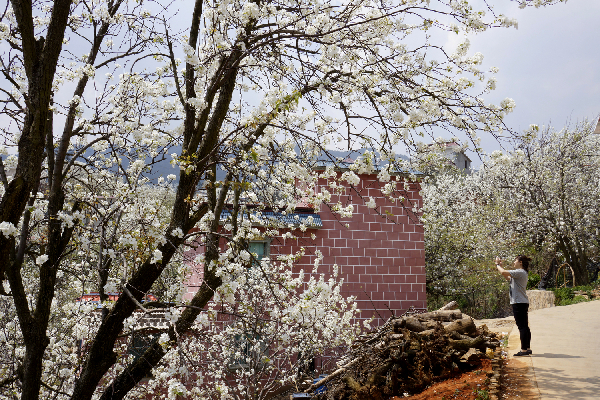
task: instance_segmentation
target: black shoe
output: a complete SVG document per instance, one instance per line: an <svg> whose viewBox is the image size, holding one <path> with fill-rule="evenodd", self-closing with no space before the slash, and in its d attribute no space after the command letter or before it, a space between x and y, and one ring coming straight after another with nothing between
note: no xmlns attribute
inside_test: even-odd
<svg viewBox="0 0 600 400"><path fill-rule="evenodd" d="M527 350L525 351L520 351L514 354L515 357L523 356L527 356L533 353L532 352L531 350Z"/></svg>

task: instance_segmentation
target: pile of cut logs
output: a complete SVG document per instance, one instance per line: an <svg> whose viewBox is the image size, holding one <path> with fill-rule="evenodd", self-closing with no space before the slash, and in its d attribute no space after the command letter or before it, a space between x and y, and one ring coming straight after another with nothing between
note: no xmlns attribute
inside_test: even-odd
<svg viewBox="0 0 600 400"><path fill-rule="evenodd" d="M338 364L339 368L317 383L306 389L304 393L313 393L317 387L326 386L328 391L313 398L342 400L383 399L420 392L432 383L449 377L456 373L470 369L489 353L501 344L496 334L488 331L485 325L478 329L472 318L458 310L452 310L450 305L439 310L421 314L412 314L390 319L381 327L358 339L349 350L347 354Z"/></svg>

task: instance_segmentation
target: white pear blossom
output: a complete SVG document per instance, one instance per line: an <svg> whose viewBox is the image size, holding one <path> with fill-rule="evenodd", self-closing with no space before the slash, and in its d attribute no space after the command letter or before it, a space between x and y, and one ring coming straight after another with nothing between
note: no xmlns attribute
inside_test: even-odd
<svg viewBox="0 0 600 400"><path fill-rule="evenodd" d="M0 223L0 230L5 237L16 236L18 232L17 228L11 223L6 221L4 221Z"/></svg>
<svg viewBox="0 0 600 400"><path fill-rule="evenodd" d="M157 249L153 251L152 256L151 263L156 263L161 261L162 259L162 252L159 250Z"/></svg>
<svg viewBox="0 0 600 400"><path fill-rule="evenodd" d="M37 257L35 262L37 265L41 265L45 263L49 258L49 256L45 254Z"/></svg>
<svg viewBox="0 0 600 400"><path fill-rule="evenodd" d="M464 241L478 251L490 241L476 231L476 222L514 224L514 210L499 207L488 220L471 208L495 193L480 174L462 180L439 176L439 188L424 187L428 205L409 201L415 176L397 177L410 166L391 156L400 145L412 153L427 147L420 134L448 130L478 147L479 134L500 135L506 115L516 107L512 99L489 105L484 98L497 87L495 68L485 68L483 55L472 51L467 39L454 50L443 41L447 32L479 32L495 27L517 27L511 16L500 15L496 0L485 3L410 1L400 2L261 2L224 0L190 8L190 16L161 0L148 10L138 1L109 2L100 0L53 8L51 2L32 2L27 13L8 5L0 23L5 81L2 92L3 140L0 153L9 185L0 185L5 215L15 215L14 223L1 222L3 254L24 254L16 275L0 272L8 296L0 296L0 357L4 370L0 397L19 397L32 376L16 376L25 353L41 361L41 383L34 390L42 398L68 397L89 383L99 398L111 383L118 385L134 358L127 346L148 332L140 327L154 314L165 312L168 328L158 326L158 340L165 353L151 372L154 379L128 390L127 397L259 398L257 385L288 384L298 371L297 355L332 355L360 333L355 298L347 298L342 278L345 265L330 266L311 242L319 240L314 218L290 218L300 206L319 214L330 207L345 226L364 203L375 209L392 200L403 205L410 216L423 210L432 238L440 242L457 233L449 209L466 218ZM522 218L545 234L544 246L566 237L575 244L585 243L598 213L575 189L598 187L591 164L588 175L571 173L567 183L574 220L549 204L535 218L520 194ZM520 185L527 181L520 171L539 132L532 128L523 133L523 153L510 150L490 158L484 169L499 182L503 172ZM48 348L40 348L20 327L16 304L26 305L41 297L52 307L38 320L47 322ZM560 187L560 178L545 167L539 174L548 188ZM431 270L446 274L457 259L449 257ZM267 251L271 242L297 246L281 253ZM378 176L378 184L363 188L362 175ZM554 0L518 1L519 5L547 6ZM358 192L365 203L348 201L348 194ZM52 268L47 268L48 254L60 254ZM44 52L29 51L42 40ZM461 194L473 201L456 205ZM165 168L182 171L180 180ZM170 304L170 310L154 308L157 304ZM24 242L12 240L25 231ZM141 300L134 307L129 295ZM39 95L34 105L30 93Z"/></svg>
<svg viewBox="0 0 600 400"><path fill-rule="evenodd" d="M376 201L374 197L370 197L368 202L366 203L369 208L375 209L377 206Z"/></svg>
<svg viewBox="0 0 600 400"><path fill-rule="evenodd" d="M175 228L172 232L172 235L179 238L183 238L184 236L184 234L181 228L177 227L179 228Z"/></svg>

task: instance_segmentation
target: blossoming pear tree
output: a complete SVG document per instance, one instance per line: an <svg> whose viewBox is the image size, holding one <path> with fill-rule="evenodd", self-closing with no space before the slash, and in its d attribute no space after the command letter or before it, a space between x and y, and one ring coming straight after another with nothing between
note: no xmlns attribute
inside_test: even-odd
<svg viewBox="0 0 600 400"><path fill-rule="evenodd" d="M587 261L598 254L597 228L600 199L596 188L600 179L597 168L600 156L597 152L599 137L593 133L593 126L586 122L559 130L549 127L542 129L534 125L528 129L523 137L514 144L516 150L507 154L500 151L493 151L480 170L468 175L455 171L445 171L425 180L422 187L424 204L422 221L425 227L426 243L427 283L429 295L460 295L467 292L477 279L476 286L493 285L495 276L487 268L495 256L510 257L527 252L560 253L573 268L576 284L588 283Z"/></svg>
<svg viewBox="0 0 600 400"><path fill-rule="evenodd" d="M422 184L422 192L424 203L422 218L425 235L426 283L429 303L444 302L451 298L464 300L473 307L484 298L490 296L497 296L499 291L505 292L505 288L499 286L503 281L489 267L491 260L498 255L510 254L514 249L513 235L505 235L506 230L505 219L511 211L510 207L498 208L496 202L489 202L487 196L489 182L478 172L466 173L445 167L438 173L426 178Z"/></svg>
<svg viewBox="0 0 600 400"><path fill-rule="evenodd" d="M496 105L486 104L481 96L495 88L495 78L481 69L482 54L470 54L467 41L453 51L435 42L433 33L481 32L493 27L513 27L515 20L476 8L468 1L403 0L398 2L242 1L195 1L187 13L176 9L179 3L114 0L75 0L35 1L13 0L2 9L0 27L3 157L0 168L3 191L0 206L0 271L3 313L1 395L32 399L51 397L80 399L125 397L154 368L167 385L171 398L184 393L201 370L188 354L214 354L228 330L213 330L203 318L213 318L211 298L239 317L240 324L251 320L251 310L241 313L251 289L265 298L259 314L264 337L279 338L274 345L308 352L341 344L331 326L348 327L352 306L339 295L338 281L315 277L301 284L286 272L298 253L274 262L253 260L246 243L260 235L294 235L275 225L258 230L250 220L247 201L290 213L300 197L312 204L329 201L331 193L311 190L318 176L313 163L339 141L347 148L370 147L387 163L385 195L393 199L400 191L388 175L407 167L394 157L396 146L419 149L419 135L430 134L433 127L461 130L465 141L478 148L477 132L504 130L503 118L515 105L509 98ZM144 296L160 289L162 300L183 306L169 312L169 328L136 359L123 356L123 336L134 330ZM182 303L179 287L189 265L185 255L200 242L204 252L197 265L203 269L203 284L190 302ZM242 385L255 375L241 371L234 390L226 391L224 372L213 363L205 382L218 394L246 396ZM355 185L358 171L374 169L375 158L365 157L342 178ZM101 314L74 300L88 291L99 291ZM181 174L158 179L151 174L160 162L170 162ZM231 205L233 212L225 233L220 227L222 209ZM256 278L245 277L248 263L262 267ZM551 4L559 0L518 1L522 6ZM332 204L341 215L349 215L352 205ZM189 342L203 328L207 334L202 341ZM109 301L112 290L122 293L115 302ZM86 342L79 351L73 348L76 340ZM179 357L177 369L166 364ZM176 180L173 192L166 186ZM325 171L334 180L335 170Z"/></svg>
<svg viewBox="0 0 600 400"><path fill-rule="evenodd" d="M562 254L565 260L573 269L576 284L587 284L589 280L587 268L589 257L598 253L597 231L599 224L598 218L600 197L597 189L600 177L597 166L600 159L597 150L600 139L593 132L595 126L586 121L573 127L566 127L560 130L549 127L541 129L535 125L531 126L522 139L515 144L516 151L511 154L504 154L498 151L491 154L490 159L482 173L489 189L489 201L495 201L503 210L512 209L504 217L505 231L512 232L512 236L523 236L528 242Z"/></svg>

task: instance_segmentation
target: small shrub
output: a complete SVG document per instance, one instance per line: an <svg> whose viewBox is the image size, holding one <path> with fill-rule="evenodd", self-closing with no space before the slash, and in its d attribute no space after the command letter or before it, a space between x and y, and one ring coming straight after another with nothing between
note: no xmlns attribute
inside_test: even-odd
<svg viewBox="0 0 600 400"><path fill-rule="evenodd" d="M596 287L595 283L591 285L584 285L571 288L567 287L550 289L555 293L555 305L558 306L566 305L575 304L588 301L593 298L591 293ZM578 292L587 292L588 298L578 295L577 297L575 294L576 290Z"/></svg>
<svg viewBox="0 0 600 400"><path fill-rule="evenodd" d="M540 275L536 273L532 273L528 275L527 289L529 290L533 289L537 289L539 283L541 278L540 279Z"/></svg>
<svg viewBox="0 0 600 400"><path fill-rule="evenodd" d="M487 390L476 390L475 395L476 393L476 400L489 400L489 394Z"/></svg>
<svg viewBox="0 0 600 400"><path fill-rule="evenodd" d="M555 305L558 306L563 304L560 304L564 301L568 301L573 299L574 295L574 293L573 288L564 287L562 288L557 288L551 289L555 294Z"/></svg>
<svg viewBox="0 0 600 400"><path fill-rule="evenodd" d="M562 306L568 305L575 304L583 302L587 302L590 301L589 299L583 296L575 296L571 299L564 299L557 305Z"/></svg>

